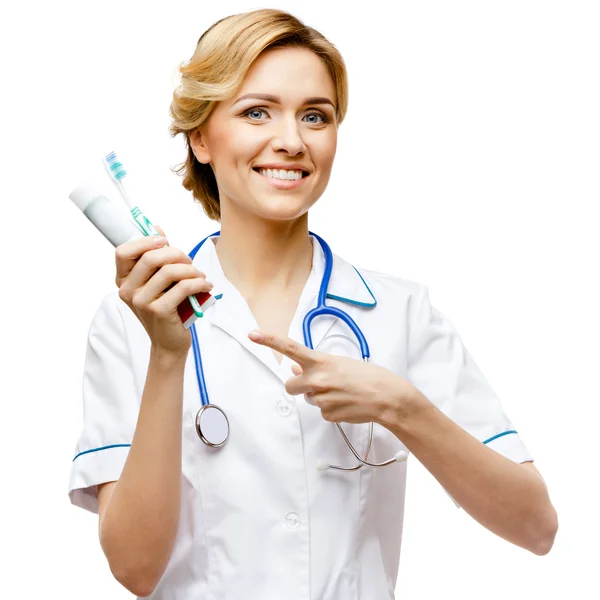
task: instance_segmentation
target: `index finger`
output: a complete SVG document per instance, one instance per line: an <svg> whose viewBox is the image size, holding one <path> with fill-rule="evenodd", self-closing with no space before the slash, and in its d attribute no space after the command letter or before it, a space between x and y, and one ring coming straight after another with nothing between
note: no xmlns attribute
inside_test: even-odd
<svg viewBox="0 0 600 600"><path fill-rule="evenodd" d="M310 367L320 362L321 353L311 349L301 344L290 338L281 338L277 336L264 333L255 329L248 334L250 339L259 344L267 346L290 358L304 367Z"/></svg>
<svg viewBox="0 0 600 600"><path fill-rule="evenodd" d="M168 240L163 236L157 236L153 235L126 242L118 246L115 251L115 259L117 270L116 278L123 278L127 276L142 255L149 250L156 249L168 245Z"/></svg>

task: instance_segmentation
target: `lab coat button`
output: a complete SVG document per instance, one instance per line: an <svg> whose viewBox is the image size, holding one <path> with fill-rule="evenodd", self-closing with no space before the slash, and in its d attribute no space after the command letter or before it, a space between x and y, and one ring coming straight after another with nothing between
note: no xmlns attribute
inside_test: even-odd
<svg viewBox="0 0 600 600"><path fill-rule="evenodd" d="M285 520L286 524L288 528L293 529L297 527L300 521L300 518L298 514L294 512L291 512L286 515Z"/></svg>
<svg viewBox="0 0 600 600"><path fill-rule="evenodd" d="M279 414L283 416L287 416L291 413L291 409L290 404L282 400L279 400L277 404L277 410Z"/></svg>

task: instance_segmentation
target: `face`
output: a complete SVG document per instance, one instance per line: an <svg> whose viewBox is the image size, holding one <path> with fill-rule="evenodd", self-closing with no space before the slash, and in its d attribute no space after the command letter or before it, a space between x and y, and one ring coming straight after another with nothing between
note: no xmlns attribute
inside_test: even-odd
<svg viewBox="0 0 600 600"><path fill-rule="evenodd" d="M190 136L190 143L196 157L201 163L210 164L216 176L220 197L222 217L226 218L227 212L233 210L249 213L265 219L278 221L295 219L305 213L323 193L329 180L337 144L337 124L335 118L335 87L323 62L311 51L305 48L278 48L266 51L256 60L239 89L231 99L219 102L206 122ZM294 170L294 179L280 180L263 169L288 170ZM303 171L301 179L295 180L299 169Z"/></svg>

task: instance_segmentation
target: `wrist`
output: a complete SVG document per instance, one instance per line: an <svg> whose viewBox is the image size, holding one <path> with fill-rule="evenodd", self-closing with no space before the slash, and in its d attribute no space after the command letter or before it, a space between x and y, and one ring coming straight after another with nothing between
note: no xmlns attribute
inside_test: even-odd
<svg viewBox="0 0 600 600"><path fill-rule="evenodd" d="M184 351L176 351L168 350L164 348L152 345L150 353L150 362L155 364L161 368L171 369L179 366L184 367L187 360L187 356L190 348Z"/></svg>
<svg viewBox="0 0 600 600"><path fill-rule="evenodd" d="M426 411L428 407L432 406L431 403L422 392L406 380L400 377L396 377L396 380L390 391L386 396L380 415L378 422L383 426L392 432L397 433L409 428L411 423Z"/></svg>

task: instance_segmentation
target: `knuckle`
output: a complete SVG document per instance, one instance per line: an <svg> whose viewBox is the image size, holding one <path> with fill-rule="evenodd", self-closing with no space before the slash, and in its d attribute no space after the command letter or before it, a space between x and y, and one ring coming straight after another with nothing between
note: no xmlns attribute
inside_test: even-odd
<svg viewBox="0 0 600 600"><path fill-rule="evenodd" d="M116 247L115 252L115 259L117 262L121 261L125 259L125 251L123 245L120 245Z"/></svg>
<svg viewBox="0 0 600 600"><path fill-rule="evenodd" d="M161 269L162 274L172 281L180 274L180 265L171 263L162 266Z"/></svg>
<svg viewBox="0 0 600 600"><path fill-rule="evenodd" d="M313 381L311 385L311 389L313 390L313 393L322 393L326 391L326 387L321 382L317 381Z"/></svg>
<svg viewBox="0 0 600 600"><path fill-rule="evenodd" d="M323 419L327 421L331 421L333 420L329 411L321 407L321 403L317 402L317 406L321 409L321 414Z"/></svg>
<svg viewBox="0 0 600 600"><path fill-rule="evenodd" d="M181 281L181 285L184 291L189 292L193 292L197 290L199 285L198 283L198 279L196 278L192 278L194 279L188 279Z"/></svg>
<svg viewBox="0 0 600 600"><path fill-rule="evenodd" d="M177 284L177 288L181 291L187 293L191 291L193 284L193 280L189 279L181 279Z"/></svg>
<svg viewBox="0 0 600 600"><path fill-rule="evenodd" d="M294 356L297 354L298 350L298 345L293 342L289 341L285 343L285 352L289 354Z"/></svg>
<svg viewBox="0 0 600 600"><path fill-rule="evenodd" d="M321 396L319 399L319 403L318 405L321 409L323 411L330 417L333 409L333 403L325 397Z"/></svg>
<svg viewBox="0 0 600 600"><path fill-rule="evenodd" d="M151 303L151 304L147 306L147 311L152 315L155 317L160 317L162 316L162 312L160 302L156 301Z"/></svg>
<svg viewBox="0 0 600 600"><path fill-rule="evenodd" d="M131 297L131 303L133 307L137 309L141 309L143 306L143 302L141 297L139 293L134 292Z"/></svg>
<svg viewBox="0 0 600 600"><path fill-rule="evenodd" d="M323 367L329 364L329 355L325 353L317 351L315 353L315 360L316 364L322 367Z"/></svg>
<svg viewBox="0 0 600 600"><path fill-rule="evenodd" d="M162 266L160 270L163 277L164 277L170 282L179 282L186 278L187 272L185 267L179 263L170 263Z"/></svg>
<svg viewBox="0 0 600 600"><path fill-rule="evenodd" d="M139 260L140 264L141 262L144 267L153 268L157 268L159 261L154 252L155 251L148 251L143 254Z"/></svg>
<svg viewBox="0 0 600 600"><path fill-rule="evenodd" d="M263 340L262 340L265 345L272 345L274 341L274 337L271 335L264 333L263 334Z"/></svg>
<svg viewBox="0 0 600 600"><path fill-rule="evenodd" d="M315 391L322 392L326 390L328 386L327 382L327 378L326 374L322 373L315 373L311 382L312 385Z"/></svg>
<svg viewBox="0 0 600 600"><path fill-rule="evenodd" d="M176 249L164 246L157 249L151 249L145 252L140 260L145 260L147 265L154 268L159 268L166 264L174 262L173 258L176 253Z"/></svg>

